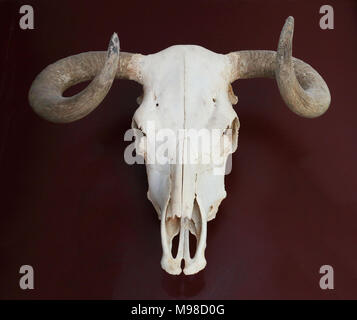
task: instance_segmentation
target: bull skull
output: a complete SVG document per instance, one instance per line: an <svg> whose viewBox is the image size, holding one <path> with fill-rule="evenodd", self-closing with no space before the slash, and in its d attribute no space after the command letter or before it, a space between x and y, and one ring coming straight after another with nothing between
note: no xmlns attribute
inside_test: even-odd
<svg viewBox="0 0 357 320"><path fill-rule="evenodd" d="M207 222L214 219L221 201L225 198L224 175L215 174L213 165L199 162L195 164L183 163L166 164L148 163L147 154L152 147L146 134L147 125L151 120L155 125L155 133L162 129L169 128L175 132L181 129L219 129L223 137L230 128L231 150L214 145L210 152L222 154L225 163L228 155L237 149L239 122L232 105L237 103L238 99L232 92L231 83L238 79L264 77L276 79L282 98L291 110L301 116L311 118L319 116L326 111L330 103L330 95L328 87L321 77L311 66L300 60L292 57L293 17L288 17L281 33L277 52L262 50L232 52L226 55L217 54L199 46L180 45L170 47L155 54L145 55L120 52L118 35L113 35L107 52L88 52L62 59L44 69L34 81L29 93L29 101L36 113L50 121L60 123L67 123L83 118L97 107L107 94L115 77L134 80L143 85L144 93L139 100L140 105L133 118L132 127L141 133L141 138L137 142L137 152L145 157L149 185L148 198L153 204L161 221L161 237L163 253L161 264L162 268L171 274L180 274L182 259L186 263L183 271L186 275L198 273L207 264L204 255L207 233ZM93 80L84 90L72 97L63 97L63 92L72 85L89 80ZM189 239L190 232L197 238L197 247L194 256L190 256ZM184 151L187 138L184 134L174 147L181 156ZM179 243L176 258L172 253L172 240L179 234Z"/></svg>

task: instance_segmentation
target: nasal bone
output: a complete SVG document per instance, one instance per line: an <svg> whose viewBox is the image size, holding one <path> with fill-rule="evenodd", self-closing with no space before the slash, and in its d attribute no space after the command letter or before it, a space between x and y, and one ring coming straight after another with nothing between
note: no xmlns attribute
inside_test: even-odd
<svg viewBox="0 0 357 320"><path fill-rule="evenodd" d="M192 219L192 214L193 206L196 194L196 178L197 180L196 166L187 164L183 165L171 165L170 176L170 198L167 209L167 217L172 217L185 218Z"/></svg>

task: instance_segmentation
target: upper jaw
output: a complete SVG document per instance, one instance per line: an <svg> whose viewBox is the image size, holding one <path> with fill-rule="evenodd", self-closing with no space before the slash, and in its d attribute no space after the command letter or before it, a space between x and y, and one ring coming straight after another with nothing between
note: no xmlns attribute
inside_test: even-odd
<svg viewBox="0 0 357 320"><path fill-rule="evenodd" d="M161 218L161 238L163 253L161 261L161 265L164 270L170 274L174 275L178 275L182 272L181 265L182 260L184 260L184 267L183 271L185 275L191 275L197 273L206 267L205 253L207 234L207 219L200 206L196 197L194 201L195 203L191 218L185 217L168 217L166 208ZM190 231L197 238L197 249L192 259L190 253L189 235ZM178 249L176 257L173 257L172 252L172 244L173 238L179 233L179 240Z"/></svg>

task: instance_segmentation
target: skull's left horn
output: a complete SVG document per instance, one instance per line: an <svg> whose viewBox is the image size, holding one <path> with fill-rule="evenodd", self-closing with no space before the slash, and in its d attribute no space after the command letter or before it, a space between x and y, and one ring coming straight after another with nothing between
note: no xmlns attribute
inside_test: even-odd
<svg viewBox="0 0 357 320"><path fill-rule="evenodd" d="M126 53L120 53L119 42L118 36L114 33L109 44L108 51L88 52L68 57L46 67L36 78L32 84L29 93L29 100L30 104L36 113L47 120L58 123L65 123L74 121L83 118L96 108L100 104L107 94L112 84L115 77L120 78L126 78L140 82L140 74L137 61L141 55ZM74 85L88 80L92 80L90 84L82 91L71 97L63 97L63 92L70 87Z"/></svg>
<svg viewBox="0 0 357 320"><path fill-rule="evenodd" d="M297 114L304 117L313 118L322 115L328 108L330 104L331 98L328 87L322 77L308 64L298 59L292 57L292 42L294 25L294 21L293 17L288 17L282 30L277 51L260 50L240 51L229 53L228 56L232 64L231 77L232 82L239 79L262 77L275 78L277 82L282 98L290 109Z"/></svg>

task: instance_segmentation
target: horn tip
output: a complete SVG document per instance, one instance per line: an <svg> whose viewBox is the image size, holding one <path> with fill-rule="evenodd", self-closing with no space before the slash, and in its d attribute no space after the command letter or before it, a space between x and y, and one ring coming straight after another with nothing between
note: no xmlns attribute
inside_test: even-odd
<svg viewBox="0 0 357 320"><path fill-rule="evenodd" d="M119 38L118 37L117 33L114 32L110 40L109 45L108 52L108 56L112 55L113 53L115 54L119 54L120 46Z"/></svg>
<svg viewBox="0 0 357 320"><path fill-rule="evenodd" d="M289 30L293 30L294 26L294 18L291 16L289 16L286 20L284 26L283 30L284 29Z"/></svg>
<svg viewBox="0 0 357 320"><path fill-rule="evenodd" d="M116 44L117 42L118 44L119 40L118 36L116 32L114 32L111 38Z"/></svg>
<svg viewBox="0 0 357 320"><path fill-rule="evenodd" d="M293 16L289 16L286 20L286 22L290 23L294 23L294 17Z"/></svg>

